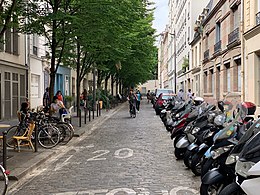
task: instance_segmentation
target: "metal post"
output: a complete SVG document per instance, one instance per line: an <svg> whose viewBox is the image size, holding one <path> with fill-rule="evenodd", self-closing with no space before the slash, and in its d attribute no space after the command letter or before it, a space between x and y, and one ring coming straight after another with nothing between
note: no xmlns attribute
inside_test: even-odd
<svg viewBox="0 0 260 195"><path fill-rule="evenodd" d="M101 106L99 104L99 116L101 116Z"/></svg>
<svg viewBox="0 0 260 195"><path fill-rule="evenodd" d="M3 134L3 166L5 170L7 167L6 163L7 161L7 145L6 144L7 140L6 135L7 135L7 131L4 131Z"/></svg>
<svg viewBox="0 0 260 195"><path fill-rule="evenodd" d="M98 103L97 105L97 111L96 109L97 116L98 118L99 108Z"/></svg>
<svg viewBox="0 0 260 195"><path fill-rule="evenodd" d="M92 110L93 120L95 117L95 105L94 107L95 103L93 103Z"/></svg>
<svg viewBox="0 0 260 195"><path fill-rule="evenodd" d="M89 123L91 120L91 110L89 108Z"/></svg>
<svg viewBox="0 0 260 195"><path fill-rule="evenodd" d="M87 109L85 107L84 112L84 122L86 125L86 120L87 116L86 118L87 114Z"/></svg>
<svg viewBox="0 0 260 195"><path fill-rule="evenodd" d="M38 139L37 141L38 137L38 129L36 125L35 126L35 130L34 128L35 133L35 137L34 140L35 138L34 147L35 151L33 152L38 152Z"/></svg>
<svg viewBox="0 0 260 195"><path fill-rule="evenodd" d="M79 127L81 127L81 109L79 109Z"/></svg>

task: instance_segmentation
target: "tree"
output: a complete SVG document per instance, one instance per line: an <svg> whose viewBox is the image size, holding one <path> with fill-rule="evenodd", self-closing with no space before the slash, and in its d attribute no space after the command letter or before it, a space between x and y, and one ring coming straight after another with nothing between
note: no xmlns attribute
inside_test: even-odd
<svg viewBox="0 0 260 195"><path fill-rule="evenodd" d="M50 59L51 63L50 72L50 98L54 95L55 76L64 54L64 50L67 37L69 37L71 33L71 24L78 9L80 4L75 0L32 0L27 2L26 3L26 8L23 13L24 18L21 18L21 28L23 32L29 33L33 34L33 33L45 36L47 39L46 45L48 45L51 53Z"/></svg>
<svg viewBox="0 0 260 195"><path fill-rule="evenodd" d="M0 0L0 40L2 40L5 32L7 29L14 25L14 21L12 21L13 16L16 15L17 17L20 6L21 0Z"/></svg>

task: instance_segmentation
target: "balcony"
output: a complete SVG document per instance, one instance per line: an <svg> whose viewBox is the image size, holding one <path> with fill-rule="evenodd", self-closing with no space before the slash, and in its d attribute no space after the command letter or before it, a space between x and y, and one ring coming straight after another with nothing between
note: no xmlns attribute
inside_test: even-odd
<svg viewBox="0 0 260 195"><path fill-rule="evenodd" d="M214 47L214 52L215 54L221 51L221 40L215 44Z"/></svg>
<svg viewBox="0 0 260 195"><path fill-rule="evenodd" d="M204 54L204 61L208 60L209 58L209 49L205 51Z"/></svg>
<svg viewBox="0 0 260 195"><path fill-rule="evenodd" d="M259 11L256 15L256 25L259 25L260 23L260 13Z"/></svg>
<svg viewBox="0 0 260 195"><path fill-rule="evenodd" d="M228 44L231 44L235 42L239 41L239 28L237 28L231 32L228 36Z"/></svg>

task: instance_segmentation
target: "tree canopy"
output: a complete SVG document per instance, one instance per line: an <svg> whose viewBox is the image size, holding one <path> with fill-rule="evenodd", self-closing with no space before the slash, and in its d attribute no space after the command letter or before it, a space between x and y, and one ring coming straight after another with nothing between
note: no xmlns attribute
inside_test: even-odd
<svg viewBox="0 0 260 195"><path fill-rule="evenodd" d="M147 0L50 0L29 0L24 2L25 8L20 18L21 30L27 33L35 33L46 37L48 41L47 44L50 50L51 70L50 92L53 94L55 75L59 66L62 64L76 69L78 74L79 83L92 68L98 69L98 83L110 77L121 81L125 87L136 85L144 82L152 77L157 60L154 34L155 30L152 28L153 14L153 10L149 8L152 4Z"/></svg>

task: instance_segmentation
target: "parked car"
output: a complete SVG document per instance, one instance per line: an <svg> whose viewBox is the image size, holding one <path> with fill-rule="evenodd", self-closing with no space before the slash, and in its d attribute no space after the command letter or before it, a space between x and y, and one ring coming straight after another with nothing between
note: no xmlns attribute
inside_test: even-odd
<svg viewBox="0 0 260 195"><path fill-rule="evenodd" d="M158 97L155 103L155 106L154 106L156 114L159 115L162 110L164 109L165 105L166 102L170 100L175 99L177 97L176 94L165 94L161 93Z"/></svg>

